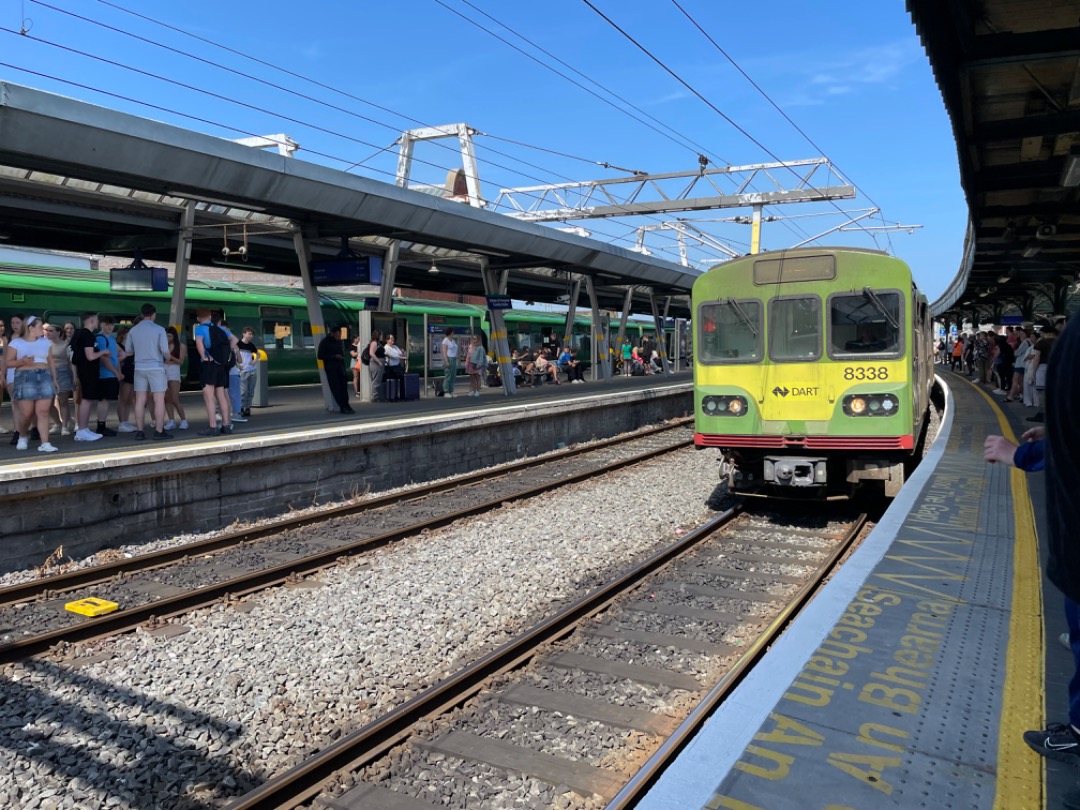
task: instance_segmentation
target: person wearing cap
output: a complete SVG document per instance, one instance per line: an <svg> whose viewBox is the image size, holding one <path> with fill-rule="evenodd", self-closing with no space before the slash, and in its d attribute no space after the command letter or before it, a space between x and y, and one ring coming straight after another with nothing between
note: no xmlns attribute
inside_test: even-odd
<svg viewBox="0 0 1080 810"><path fill-rule="evenodd" d="M329 330L327 335L320 343L317 350L317 357L322 364L331 393L342 414L355 414L349 403L345 367L345 352L342 345L341 326L333 325Z"/></svg>

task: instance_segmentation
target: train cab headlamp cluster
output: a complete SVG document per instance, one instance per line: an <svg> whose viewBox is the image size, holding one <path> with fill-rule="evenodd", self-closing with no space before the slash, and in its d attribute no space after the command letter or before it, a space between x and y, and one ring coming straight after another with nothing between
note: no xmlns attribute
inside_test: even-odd
<svg viewBox="0 0 1080 810"><path fill-rule="evenodd" d="M843 412L849 416L889 416L897 413L899 403L897 397L893 394L857 394L844 397L843 402Z"/></svg>
<svg viewBox="0 0 1080 810"><path fill-rule="evenodd" d="M742 416L748 411L748 402L743 396L704 396L701 405L704 415L713 416Z"/></svg>

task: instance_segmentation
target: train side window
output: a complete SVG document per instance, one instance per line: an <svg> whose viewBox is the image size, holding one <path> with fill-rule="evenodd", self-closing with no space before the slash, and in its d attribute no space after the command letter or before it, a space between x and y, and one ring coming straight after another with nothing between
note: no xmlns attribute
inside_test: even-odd
<svg viewBox="0 0 1080 810"><path fill-rule="evenodd" d="M821 355L821 300L816 296L774 298L770 303L769 320L769 357L775 361L805 361L818 359Z"/></svg>
<svg viewBox="0 0 1080 810"><path fill-rule="evenodd" d="M310 322L305 321L301 323L302 343L303 348L307 349L311 349L315 347L315 342Z"/></svg>
<svg viewBox="0 0 1080 810"><path fill-rule="evenodd" d="M763 354L762 305L760 301L752 299L739 300L729 299L702 303L698 310L699 336L699 361L703 363L759 363Z"/></svg>
<svg viewBox="0 0 1080 810"><path fill-rule="evenodd" d="M831 358L844 359L862 358L869 355L875 357L898 356L903 352L903 299L900 291L868 290L858 293L834 294L828 298L829 321L829 354Z"/></svg>
<svg viewBox="0 0 1080 810"><path fill-rule="evenodd" d="M293 348L293 333L291 321L267 320L262 320L263 336L263 346L279 350Z"/></svg>

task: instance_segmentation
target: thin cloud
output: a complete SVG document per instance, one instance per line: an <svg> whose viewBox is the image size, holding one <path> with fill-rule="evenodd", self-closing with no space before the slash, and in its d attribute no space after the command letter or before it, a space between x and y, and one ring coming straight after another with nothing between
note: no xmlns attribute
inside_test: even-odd
<svg viewBox="0 0 1080 810"><path fill-rule="evenodd" d="M802 58L788 58L781 64L771 65L777 77L789 82L788 95L782 102L788 106L813 106L825 103L832 97L855 94L897 80L906 69L924 57L917 40L900 40L895 42L859 50L849 55L823 63L813 54L804 54ZM792 76L791 65L813 65L812 71Z"/></svg>

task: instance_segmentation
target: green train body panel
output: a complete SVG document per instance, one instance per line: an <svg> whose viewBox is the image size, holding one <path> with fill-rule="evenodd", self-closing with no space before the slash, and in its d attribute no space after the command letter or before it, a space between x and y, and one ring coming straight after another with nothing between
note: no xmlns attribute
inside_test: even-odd
<svg viewBox="0 0 1080 810"><path fill-rule="evenodd" d="M738 447L777 447L776 439L798 437L896 438L896 449L909 449L917 436L927 406L930 375L929 329L926 301L913 285L910 269L901 261L880 252L850 248L809 248L740 258L713 268L698 278L693 286L695 418L698 445L725 447L723 437L748 437L729 442ZM892 394L897 406L887 415L850 415L844 411L845 397ZM741 415L710 415L703 406L707 398L742 396L747 404ZM891 323L874 298L896 317L900 336L895 342L874 339L875 332L893 335ZM813 324L813 301L817 300L818 322ZM752 325L757 325L759 340L751 337ZM893 313L890 306L899 301L901 312ZM892 351L878 351L879 343ZM780 345L780 358L772 351Z"/></svg>
<svg viewBox="0 0 1080 810"><path fill-rule="evenodd" d="M89 310L114 315L119 323L134 321L143 303L153 302L158 310L158 322L167 325L172 292L112 291L107 271L92 269L85 258L0 250L0 315L6 319L15 314L34 314L62 323L69 320L78 325L81 313ZM194 350L191 336L195 309L202 307L222 311L234 332L252 326L256 344L267 352L270 385L317 383L316 340L310 326L303 289L256 284L189 280L185 298L185 320L181 326L191 354ZM408 351L409 369L423 373L425 353L425 326L453 326L460 335L476 329L491 334L487 309L469 304L421 299L394 298L392 323L407 330L407 340L398 335L398 343ZM511 349L563 344L566 314L527 310L512 310L504 312ZM357 333L360 315L372 297L353 293L319 291L324 324L343 324L349 339ZM574 321L571 343L582 360L591 361L591 317L579 311ZM655 332L651 322L630 319L625 332L637 343L642 335ZM610 340L614 342L618 325L610 330ZM429 373L441 374L441 368Z"/></svg>

